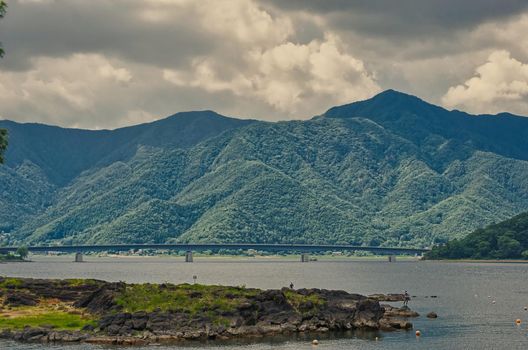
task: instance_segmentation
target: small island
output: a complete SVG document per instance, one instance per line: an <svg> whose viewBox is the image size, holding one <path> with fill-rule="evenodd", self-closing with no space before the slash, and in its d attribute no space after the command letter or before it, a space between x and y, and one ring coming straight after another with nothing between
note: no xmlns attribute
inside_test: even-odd
<svg viewBox="0 0 528 350"><path fill-rule="evenodd" d="M194 284L131 284L79 279L56 280L0 277L0 338L31 342L80 342L100 344L135 345L173 341L259 337L302 332L337 332L358 329L365 329L389 331L412 328L412 324L406 318L418 316L413 310L380 304L380 301L400 301L402 296L377 294L371 297L336 290L283 288L279 290L264 290L252 288Z"/></svg>

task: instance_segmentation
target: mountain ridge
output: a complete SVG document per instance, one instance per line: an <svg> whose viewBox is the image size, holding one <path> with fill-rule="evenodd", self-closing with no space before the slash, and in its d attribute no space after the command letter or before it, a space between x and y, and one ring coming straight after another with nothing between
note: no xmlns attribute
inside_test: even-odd
<svg viewBox="0 0 528 350"><path fill-rule="evenodd" d="M528 120L520 117L493 117L502 120L515 120L496 132L490 132L486 116L453 127L451 120L468 114L437 107L410 95L389 90L369 100L332 108L322 116L304 121L269 122L226 119L211 111L188 114L189 120L176 118L159 120L161 127L131 126L145 131L138 136L127 129L113 151L60 182L47 180L50 170L32 160L33 152L16 163L8 158L7 167L0 168L0 193L6 194L0 201L0 242L41 244L70 243L222 242L339 243L422 247L460 237L490 222L499 221L528 209L528 143L522 137L528 130ZM499 138L512 127L516 128L508 144ZM476 120L483 120L485 126L472 127Z"/></svg>

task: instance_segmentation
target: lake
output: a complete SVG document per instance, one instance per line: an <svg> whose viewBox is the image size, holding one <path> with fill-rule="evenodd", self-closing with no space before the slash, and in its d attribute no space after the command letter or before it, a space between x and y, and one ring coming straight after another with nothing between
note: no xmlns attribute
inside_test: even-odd
<svg viewBox="0 0 528 350"><path fill-rule="evenodd" d="M398 293L406 289L414 297L409 305L423 316L412 320L414 327L422 332L422 337L417 338L413 332L375 333L371 332L356 334L318 336L320 342L317 349L511 349L528 349L528 311L523 310L528 304L528 264L516 263L487 263L411 261L401 261L390 263L384 261L350 260L333 260L304 263L280 259L247 259L205 258L195 257L195 263L184 263L183 258L141 257L123 257L117 258L85 257L85 263L72 263L72 256L48 257L33 256L34 263L14 263L0 264L0 275L9 276L45 278L93 278L111 281L192 283L195 275L198 283L209 284L238 285L262 288L281 288L293 282L296 288L312 288L341 289L350 292L365 294L382 293ZM300 336L296 339L280 337L260 340L255 343L238 342L206 343L191 343L174 346L137 347L133 349L200 349L217 350L314 349L308 337ZM87 345L56 345L28 344L0 341L0 349L26 350L35 349L99 350L109 348ZM427 319L424 314L433 310L439 314L439 319ZM524 320L520 326L514 325L517 318Z"/></svg>

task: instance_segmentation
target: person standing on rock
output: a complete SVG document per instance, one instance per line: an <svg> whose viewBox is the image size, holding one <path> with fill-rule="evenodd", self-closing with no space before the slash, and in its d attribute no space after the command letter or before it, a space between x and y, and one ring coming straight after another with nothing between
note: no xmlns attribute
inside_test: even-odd
<svg viewBox="0 0 528 350"><path fill-rule="evenodd" d="M294 285L293 282L290 282L290 289L294 289Z"/></svg>
<svg viewBox="0 0 528 350"><path fill-rule="evenodd" d="M404 306L408 306L408 302L410 301L410 296L406 290L404 292L404 299L403 304Z"/></svg>

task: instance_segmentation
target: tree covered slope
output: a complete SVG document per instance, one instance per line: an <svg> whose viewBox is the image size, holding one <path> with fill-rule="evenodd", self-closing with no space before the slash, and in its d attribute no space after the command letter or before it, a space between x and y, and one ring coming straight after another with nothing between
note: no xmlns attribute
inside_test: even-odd
<svg viewBox="0 0 528 350"><path fill-rule="evenodd" d="M0 169L0 191L7 195L0 199L0 223L4 223L4 243L30 243L235 242L344 243L378 245L427 246L453 238L460 238L480 227L528 210L528 138L528 119L511 116L472 116L458 111L450 112L405 94L387 91L369 100L331 109L323 115L310 120L272 123L230 119L211 113L181 115L153 123L112 131L71 131L88 133L88 141L65 151L64 162L46 162L47 156L61 158L61 148L52 142L37 141L50 147L44 152L34 145L38 142L29 137L7 154L8 166Z"/></svg>
<svg viewBox="0 0 528 350"><path fill-rule="evenodd" d="M504 221L477 230L460 239L453 240L444 245L436 247L428 254L428 258L433 259L461 259L465 258L478 259L528 259L528 212L526 212Z"/></svg>

